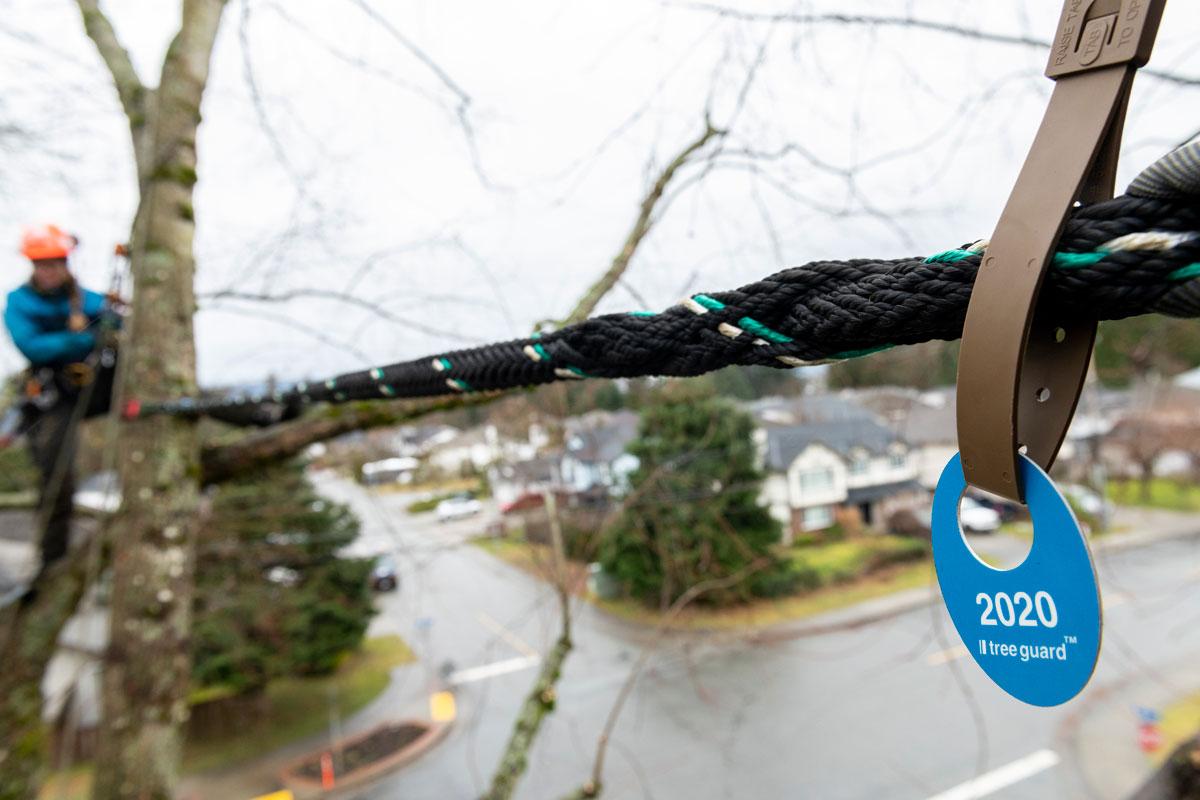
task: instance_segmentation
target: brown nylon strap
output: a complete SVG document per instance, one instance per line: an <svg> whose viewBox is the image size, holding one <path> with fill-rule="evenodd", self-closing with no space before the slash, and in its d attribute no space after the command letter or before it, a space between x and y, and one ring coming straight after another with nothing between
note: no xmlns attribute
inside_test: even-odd
<svg viewBox="0 0 1200 800"><path fill-rule="evenodd" d="M965 321L959 365L957 409L959 444L967 482L1011 499L1023 500L1023 489L1016 480L1019 447L1046 470L1051 466L1069 426L1088 369L1096 328L1096 320L1066 317L1061 311L1038 303L1040 288L1070 208L1077 199L1093 202L1111 197L1125 112L1135 71L1148 57L1166 0L1066 0L1046 74L1059 79L1037 135L979 269Z"/></svg>

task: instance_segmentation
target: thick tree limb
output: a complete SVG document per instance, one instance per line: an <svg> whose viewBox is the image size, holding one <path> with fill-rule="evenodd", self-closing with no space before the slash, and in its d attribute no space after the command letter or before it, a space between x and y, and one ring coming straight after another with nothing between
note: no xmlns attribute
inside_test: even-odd
<svg viewBox="0 0 1200 800"><path fill-rule="evenodd" d="M349 432L400 424L442 410L450 410L472 405L489 403L507 393L491 393L424 400L410 400L386 402L366 402L324 407L301 419L247 435L230 444L204 447L201 456L201 475L203 484L218 483L272 463L278 462L299 453L312 444L334 438Z"/></svg>

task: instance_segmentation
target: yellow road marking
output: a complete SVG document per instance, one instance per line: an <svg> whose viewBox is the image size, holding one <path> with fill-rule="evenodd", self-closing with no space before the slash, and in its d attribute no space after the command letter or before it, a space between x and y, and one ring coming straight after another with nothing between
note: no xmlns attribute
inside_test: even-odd
<svg viewBox="0 0 1200 800"><path fill-rule="evenodd" d="M528 657L535 658L540 658L540 654L533 648L501 623L484 612L478 612L477 617L480 623L497 635L518 652Z"/></svg>
<svg viewBox="0 0 1200 800"><path fill-rule="evenodd" d="M969 651L964 645L960 644L929 655L926 660L927 665L932 666L936 666L953 661L968 655Z"/></svg>

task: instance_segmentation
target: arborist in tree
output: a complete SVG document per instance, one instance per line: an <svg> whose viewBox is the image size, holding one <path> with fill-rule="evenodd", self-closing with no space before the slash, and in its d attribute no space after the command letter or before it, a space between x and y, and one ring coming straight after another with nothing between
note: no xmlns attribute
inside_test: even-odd
<svg viewBox="0 0 1200 800"><path fill-rule="evenodd" d="M114 293L103 295L80 287L69 269L68 259L79 239L51 224L25 230L20 252L33 263L31 279L8 294L3 320L17 348L31 363L25 379L16 432L26 434L40 478L38 517L42 570L67 553L74 492L74 462L81 419L106 412L110 403L116 352L108 332L118 328L120 299Z"/></svg>

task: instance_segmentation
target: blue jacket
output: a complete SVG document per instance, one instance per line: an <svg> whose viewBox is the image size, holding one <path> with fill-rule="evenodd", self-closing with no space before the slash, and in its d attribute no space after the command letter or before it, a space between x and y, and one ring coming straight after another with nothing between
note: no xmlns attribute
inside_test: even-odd
<svg viewBox="0 0 1200 800"><path fill-rule="evenodd" d="M5 324L16 346L34 367L59 366L84 360L96 345L96 338L91 329L79 332L70 332L67 325L70 309L69 297L66 292L50 295L40 294L27 283L8 293L4 317ZM88 317L90 327L96 323L105 307L104 296L81 287L82 303L81 311Z"/></svg>

